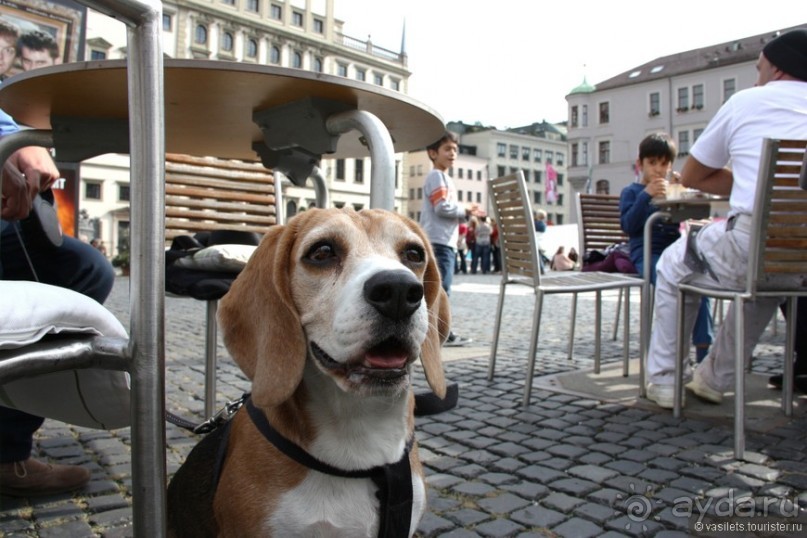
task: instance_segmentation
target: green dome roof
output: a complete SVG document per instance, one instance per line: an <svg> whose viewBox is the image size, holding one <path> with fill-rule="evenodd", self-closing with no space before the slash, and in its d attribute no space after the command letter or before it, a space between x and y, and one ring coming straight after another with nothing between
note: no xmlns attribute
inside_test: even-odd
<svg viewBox="0 0 807 538"><path fill-rule="evenodd" d="M586 93L590 93L596 91L596 87L588 83L585 77L582 83L573 89L571 90L570 94Z"/></svg>

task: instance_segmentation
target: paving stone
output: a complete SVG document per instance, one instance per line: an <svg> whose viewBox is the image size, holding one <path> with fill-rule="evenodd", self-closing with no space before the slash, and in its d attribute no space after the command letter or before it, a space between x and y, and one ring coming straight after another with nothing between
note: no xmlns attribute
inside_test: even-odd
<svg viewBox="0 0 807 538"><path fill-rule="evenodd" d="M463 482L458 484L451 488L454 492L466 495L477 496L485 496L495 491L495 488L487 484L480 482L473 481L469 482Z"/></svg>
<svg viewBox="0 0 807 538"><path fill-rule="evenodd" d="M444 517L464 527L471 527L483 521L490 519L490 514L470 509L459 510L445 513Z"/></svg>
<svg viewBox="0 0 807 538"><path fill-rule="evenodd" d="M475 529L480 535L488 537L498 537L511 535L523 529L522 526L508 519L497 519L477 525Z"/></svg>
<svg viewBox="0 0 807 538"><path fill-rule="evenodd" d="M565 514L570 513L577 506L583 503L584 501L577 497L573 497L559 492L552 492L541 500L541 504L549 508L556 510Z"/></svg>
<svg viewBox="0 0 807 538"><path fill-rule="evenodd" d="M555 535L566 538L585 538L597 536L601 533L600 527L592 522L576 517L568 520L553 528L552 531Z"/></svg>
<svg viewBox="0 0 807 538"><path fill-rule="evenodd" d="M514 512L510 514L510 519L529 527L533 527L550 528L562 522L566 519L565 515L557 511L540 506L532 505Z"/></svg>
<svg viewBox="0 0 807 538"><path fill-rule="evenodd" d="M542 483L548 483L560 478L566 476L563 472L539 465L531 465L518 470L517 474L522 477Z"/></svg>
<svg viewBox="0 0 807 538"><path fill-rule="evenodd" d="M485 498L478 501L478 505L485 510L491 513L498 514L507 514L531 504L530 502L518 496L508 493L503 493L497 496Z"/></svg>
<svg viewBox="0 0 807 538"><path fill-rule="evenodd" d="M427 511L421 520L418 526L418 530L422 535L427 536L437 532L453 529L455 525L453 522Z"/></svg>
<svg viewBox="0 0 807 538"><path fill-rule="evenodd" d="M574 514L599 525L600 526L606 521L615 517L615 510L609 506L591 502L583 502L583 503L575 507L573 511Z"/></svg>
<svg viewBox="0 0 807 538"><path fill-rule="evenodd" d="M608 469L592 465L583 465L570 468L566 470L568 474L580 478L597 483L601 483L608 479L619 475L620 473L616 471L612 471Z"/></svg>
<svg viewBox="0 0 807 538"><path fill-rule="evenodd" d="M598 485L594 482L575 478L566 478L554 481L550 484L550 488L557 490L576 496L584 497L589 493L598 489Z"/></svg>

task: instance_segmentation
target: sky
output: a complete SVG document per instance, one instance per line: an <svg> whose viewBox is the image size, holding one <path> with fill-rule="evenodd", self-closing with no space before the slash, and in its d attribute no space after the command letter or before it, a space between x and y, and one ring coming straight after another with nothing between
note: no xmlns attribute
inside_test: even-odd
<svg viewBox="0 0 807 538"><path fill-rule="evenodd" d="M335 16L345 22L343 33L362 40L370 36L374 44L399 52L404 22L406 26L405 48L408 58L410 96L435 110L446 121L479 122L502 129L543 121L558 122L567 120L566 95L585 79L593 85L659 57L807 23L807 4L802 0L774 0L741 4L733 0L674 0L667 2L622 0L335 0Z"/></svg>

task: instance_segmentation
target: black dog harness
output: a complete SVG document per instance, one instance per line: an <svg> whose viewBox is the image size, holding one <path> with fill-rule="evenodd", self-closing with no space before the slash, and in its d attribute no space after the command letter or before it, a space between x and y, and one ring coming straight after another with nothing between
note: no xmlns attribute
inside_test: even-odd
<svg viewBox="0 0 807 538"><path fill-rule="evenodd" d="M289 458L310 469L328 475L345 478L370 478L378 489L376 494L380 503L380 518L378 538L408 538L411 523L413 496L412 477L409 456L414 440L414 435L407 443L400 461L363 470L345 470L334 467L317 459L298 445L283 436L269 423L264 414L248 398L245 403L247 411L253 423L262 435L276 448ZM222 432L222 439L215 467L214 491L217 485L222 469L229 439L229 428L231 421L223 425L226 431Z"/></svg>

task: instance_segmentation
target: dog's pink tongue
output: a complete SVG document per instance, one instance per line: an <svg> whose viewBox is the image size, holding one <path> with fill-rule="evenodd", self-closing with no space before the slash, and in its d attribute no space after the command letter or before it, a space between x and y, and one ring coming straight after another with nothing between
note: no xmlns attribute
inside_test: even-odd
<svg viewBox="0 0 807 538"><path fill-rule="evenodd" d="M365 356L365 363L369 365L372 368L387 368L391 369L396 368L402 368L406 365L407 357L405 354L400 354L392 352L384 353L378 353L368 352Z"/></svg>

